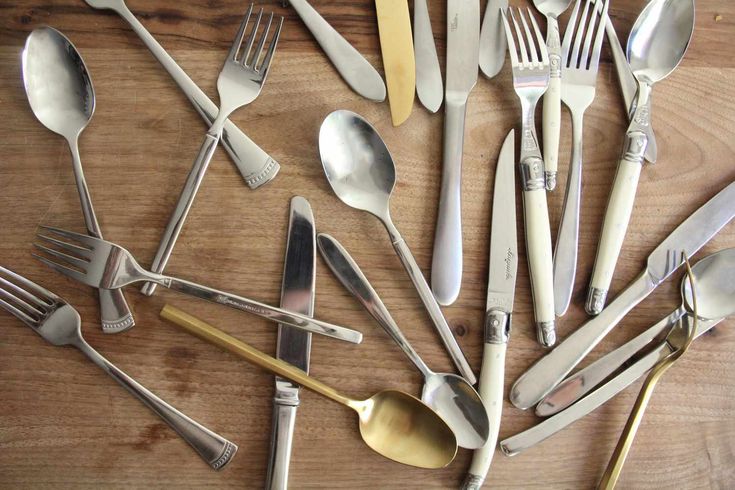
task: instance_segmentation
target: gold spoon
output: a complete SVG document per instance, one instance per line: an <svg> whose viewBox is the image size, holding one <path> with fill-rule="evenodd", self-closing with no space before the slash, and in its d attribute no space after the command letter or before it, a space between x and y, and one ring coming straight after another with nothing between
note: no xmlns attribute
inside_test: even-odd
<svg viewBox="0 0 735 490"><path fill-rule="evenodd" d="M695 278L685 253L683 256L687 277L690 285L692 313L691 315L692 321L685 320L690 317L687 315L680 321L680 325L674 326L666 339L675 350L656 364L647 377L636 400L631 413L612 455L598 488L598 490L613 490L616 485L647 406L652 396L655 385L662 376L688 349L694 339L697 329L698 319L697 296L695 286Z"/></svg>
<svg viewBox="0 0 735 490"><path fill-rule="evenodd" d="M261 367L354 410L358 413L360 433L368 446L379 454L403 464L424 468L442 468L453 460L457 451L457 439L443 419L417 398L403 392L394 390L384 390L365 400L352 400L313 378L303 371L287 363L272 357L206 323L170 305L165 305L159 315L192 334L233 353Z"/></svg>

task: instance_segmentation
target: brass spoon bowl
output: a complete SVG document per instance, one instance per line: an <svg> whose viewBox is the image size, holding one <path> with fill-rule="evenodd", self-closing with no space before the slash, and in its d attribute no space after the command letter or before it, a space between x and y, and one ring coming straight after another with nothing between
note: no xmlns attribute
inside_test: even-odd
<svg viewBox="0 0 735 490"><path fill-rule="evenodd" d="M251 346L240 341L199 319L167 304L161 311L160 316L190 333L239 356L248 361L356 411L358 415L361 436L367 445L376 452L399 463L429 469L446 467L454 458L457 451L457 438L444 420L420 400L404 392L393 390L383 390L365 400L351 399L315 379L296 367L267 355Z"/></svg>

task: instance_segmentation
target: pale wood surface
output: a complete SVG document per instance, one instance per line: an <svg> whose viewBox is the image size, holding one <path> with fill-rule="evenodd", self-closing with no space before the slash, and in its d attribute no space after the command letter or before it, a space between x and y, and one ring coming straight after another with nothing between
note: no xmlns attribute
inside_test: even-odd
<svg viewBox="0 0 735 490"><path fill-rule="evenodd" d="M176 435L78 352L50 346L8 314L0 313L0 487L10 488L262 487L265 476L273 387L271 376L158 320L158 309L168 301L208 320L266 352L274 352L276 332L269 322L164 291L149 300L130 287L127 293L139 326L119 336L103 336L98 326L97 294L48 270L31 258L31 242L39 224L84 229L65 142L42 127L29 110L20 79L20 51L27 32L45 23L63 30L79 48L92 74L98 98L97 112L81 140L82 161L104 233L148 264L202 138L204 126L180 91L119 17L91 9L80 0L0 3L0 103L0 262L64 296L80 310L88 342L174 406L239 444L241 452L224 472L212 473ZM391 127L388 106L362 100L344 85L292 10L266 5L286 15L283 37L270 78L259 99L233 116L238 125L283 165L278 179L258 191L249 191L223 151L217 153L170 264L169 272L276 304L279 299L289 197L299 194L311 200L319 230L334 234L351 251L412 342L434 369L451 371L451 365L378 220L348 208L332 195L319 164L316 137L321 119L335 108L359 111L380 130L396 158L399 177L392 208L394 218L427 275L430 262L440 176L442 115L430 115L417 104L406 125ZM724 0L699 0L694 41L682 66L654 90L654 121L659 143L659 163L643 170L635 211L613 286L616 293L639 272L647 255L677 224L735 177L735 117L734 3ZM735 334L727 320L699 341L658 387L622 476L622 488L734 488L735 479ZM465 272L460 300L445 312L474 368L479 369L486 280L492 181L497 153L505 133L518 122L519 109L507 66L494 81L480 80L470 99L465 146L463 191ZM461 450L452 466L440 471L415 470L383 459L361 444L352 412L306 392L298 416L291 480L293 488L456 488L469 465L470 452ZM418 393L420 377L398 349L319 262L316 309L318 317L358 328L366 334L363 346L352 346L321 338L313 340L312 374L353 396L366 396L386 386ZM634 387L556 437L513 459L496 455L488 485L498 488L590 488L598 481L637 393ZM626 123L608 52L604 52L595 101L586 116L584 189L579 272L571 312L558 323L561 337L586 320L582 307L603 213ZM216 99L215 78L246 4L229 1L191 2L130 0L130 7L207 94ZM318 1L314 5L380 68L374 8L370 0ZM512 337L508 351L506 389L542 352L532 333L527 269L522 255ZM678 305L678 274L643 303L594 351L594 358L643 330ZM611 9L622 39L626 35L644 0L615 0ZM500 438L532 426L537 418L505 404ZM440 57L444 56L444 2L432 1L430 6ZM735 231L730 224L697 257L735 244ZM568 117L565 110L560 162L564 172L570 149ZM559 219L564 177L550 201L554 228Z"/></svg>

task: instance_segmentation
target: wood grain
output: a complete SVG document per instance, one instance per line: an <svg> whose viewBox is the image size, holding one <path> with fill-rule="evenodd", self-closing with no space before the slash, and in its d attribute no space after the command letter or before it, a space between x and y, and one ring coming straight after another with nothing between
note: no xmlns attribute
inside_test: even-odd
<svg viewBox="0 0 735 490"><path fill-rule="evenodd" d="M130 249L144 264L150 261L205 130L197 114L138 39L116 15L91 9L80 0L22 1L0 4L0 184L0 262L64 296L79 309L88 342L171 404L240 445L239 455L225 471L213 473L174 433L75 350L50 346L8 314L0 315L0 488L259 488L264 484L274 383L271 376L158 320L158 310L167 301L202 317L268 353L275 351L275 328L266 321L164 291L145 299L132 287L126 294L138 320L135 329L114 337L100 333L96 293L45 269L29 255L38 224L84 230L66 143L41 126L28 109L20 77L20 52L27 32L45 23L61 29L78 46L91 71L98 98L95 117L81 138L81 153L91 192L106 237ZM362 114L378 128L396 159L399 178L391 213L425 272L429 272L440 178L442 115L430 115L417 104L410 119L398 129L391 127L388 106L362 100L343 84L294 13L271 2L266 6L287 16L278 54L262 96L232 118L283 165L278 179L258 191L249 191L223 151L217 153L170 263L169 272L276 304L279 298L289 198L298 193L311 201L320 231L332 233L350 250L420 354L437 371L453 368L377 219L347 208L330 192L318 158L316 137L320 122L332 109L347 108ZM698 0L695 39L680 69L654 89L653 119L659 142L659 163L644 168L632 221L613 285L615 294L637 274L651 250L680 222L735 177L735 57L731 57L735 3L719 0ZM735 480L735 336L729 320L699 340L658 387L625 468L620 488L734 488ZM463 192L465 271L460 299L444 311L475 369L479 369L486 280L492 181L499 147L507 131L519 122L519 107L507 65L493 81L481 79L470 98L465 145ZM352 412L306 392L298 416L291 477L292 488L456 488L469 465L471 453L461 449L454 463L441 471L414 470L383 459L361 444ZM366 338L360 347L314 338L312 374L357 398L389 386L418 393L420 377L397 348L319 262L316 307L317 317L360 329ZM636 395L636 386L555 437L515 458L496 457L487 484L495 488L590 488L598 482ZM579 272L571 310L558 324L562 338L586 319L582 306L625 122L615 76L605 50L595 100L585 119L585 162ZM130 0L130 7L199 85L215 99L215 78L245 5L235 1ZM381 70L374 7L368 0L313 1L318 10ZM535 341L525 257L521 257L514 329L508 351L506 388L543 353ZM627 317L589 357L595 358L643 330L678 305L678 276L663 285ZM616 0L610 10L623 39L644 1ZM505 403L500 438L532 426L538 419ZM446 6L436 0L429 3L438 48L443 61ZM697 257L735 244L735 230L730 224ZM563 198L564 174L550 198L553 226L557 225ZM565 111L560 162L568 162L570 126Z"/></svg>

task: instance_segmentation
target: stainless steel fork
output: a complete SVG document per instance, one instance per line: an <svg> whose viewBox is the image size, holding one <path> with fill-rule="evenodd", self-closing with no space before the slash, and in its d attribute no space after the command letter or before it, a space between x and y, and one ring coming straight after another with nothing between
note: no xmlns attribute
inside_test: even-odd
<svg viewBox="0 0 735 490"><path fill-rule="evenodd" d="M188 176L174 211L168 223L151 267L153 272L160 273L164 270L207 169L222 135L224 125L229 115L237 109L254 101L260 93L265 82L280 34L283 21L282 17L277 21L277 25L265 55L261 58L273 21L273 14L271 13L253 53L252 52L263 14L261 8L246 41L245 35L253 13L252 3L240 26L217 81L220 103L219 111L208 132ZM151 296L156 288L155 283L146 283L142 289L143 294Z"/></svg>
<svg viewBox="0 0 735 490"><path fill-rule="evenodd" d="M70 345L78 349L93 362L155 413L174 430L199 454L201 458L215 470L223 468L234 456L237 450L237 446L188 417L152 393L106 359L90 346L81 335L81 320L77 311L60 297L31 281L5 268L0 265L0 306L19 319L52 345L59 346Z"/></svg>
<svg viewBox="0 0 735 490"><path fill-rule="evenodd" d="M517 10L523 29L513 13L513 8L508 8L502 15L511 60L514 88L521 102L522 112L522 126L519 164L523 191L524 215L526 235L526 244L538 340L544 347L550 347L556 342L554 315L551 238L546 194L545 169L535 128L534 114L537 103L548 87L550 75L550 64L547 48L537 23L530 9L525 9L533 27L533 35L522 9ZM510 26L509 15L513 25L513 31Z"/></svg>
<svg viewBox="0 0 735 490"><path fill-rule="evenodd" d="M150 281L171 289L203 299L261 316L269 320L286 324L310 332L359 344L362 340L362 334L356 331L334 325L297 313L291 312L246 298L197 284L192 282L147 271L140 266L131 253L119 246L101 239L56 228L41 226L45 231L61 238L40 234L36 236L46 243L56 246L60 251L37 243L33 245L55 260L35 254L36 258L55 270L89 286L105 289L117 289L136 282Z"/></svg>
<svg viewBox="0 0 735 490"><path fill-rule="evenodd" d="M555 311L558 317L565 314L570 304L576 273L581 195L581 179L583 156L582 148L583 134L583 116L595 97L595 88L601 49L605 28L604 21L607 17L609 1L577 0L565 32L562 47L562 60L564 73L561 89L562 102L568 107L572 117L573 145L563 208L554 255L553 270ZM579 17L580 3L584 3L584 7ZM598 16L598 8L602 8L602 15Z"/></svg>

